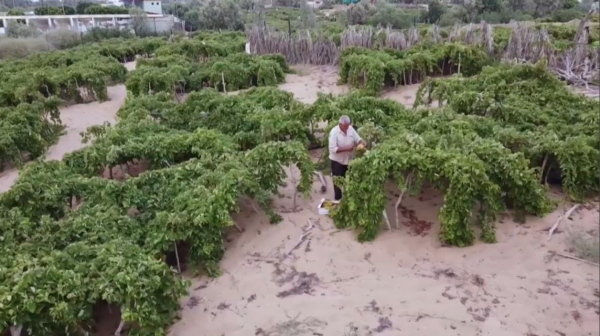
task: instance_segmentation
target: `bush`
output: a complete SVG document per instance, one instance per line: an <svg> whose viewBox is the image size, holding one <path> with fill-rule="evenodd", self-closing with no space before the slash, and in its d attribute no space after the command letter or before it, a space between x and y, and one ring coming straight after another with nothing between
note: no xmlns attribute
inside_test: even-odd
<svg viewBox="0 0 600 336"><path fill-rule="evenodd" d="M23 10L19 9L11 9L7 12L7 16L25 16L25 14Z"/></svg>
<svg viewBox="0 0 600 336"><path fill-rule="evenodd" d="M34 14L37 15L73 15L77 13L73 7L65 6L58 7L54 6L50 6L48 7L39 7L34 9Z"/></svg>
<svg viewBox="0 0 600 336"><path fill-rule="evenodd" d="M124 7L112 6L90 5L92 6L88 6L85 10L85 14L100 14L100 15L104 14L108 15L113 14L129 14L129 10Z"/></svg>
<svg viewBox="0 0 600 336"><path fill-rule="evenodd" d="M462 24L463 22L457 16L450 12L447 12L441 16L438 22L438 25L444 27L453 26L456 24Z"/></svg>
<svg viewBox="0 0 600 336"><path fill-rule="evenodd" d="M108 39L117 38L130 38L134 37L130 30L123 30L107 28L94 27L90 29L87 33L81 36L82 43L96 42Z"/></svg>
<svg viewBox="0 0 600 336"><path fill-rule="evenodd" d="M362 2L354 4L349 6L346 12L347 17L347 21L349 25L359 25L366 24L368 19L375 13L376 9L371 5L367 2Z"/></svg>
<svg viewBox="0 0 600 336"><path fill-rule="evenodd" d="M507 22L503 22L501 15L499 12L485 12L483 13L477 17L475 21L478 22L484 21L488 23L494 24L501 23L505 23Z"/></svg>
<svg viewBox="0 0 600 336"><path fill-rule="evenodd" d="M77 4L76 9L77 14L85 14L85 10L89 7L94 5L93 3L85 2L81 2Z"/></svg>
<svg viewBox="0 0 600 336"><path fill-rule="evenodd" d="M44 35L45 39L50 45L56 49L65 49L75 47L81 43L80 37L78 32L68 29L56 29L47 31Z"/></svg>
<svg viewBox="0 0 600 336"><path fill-rule="evenodd" d="M531 21L534 19L531 15L521 12L504 9L498 12L484 12L480 14L475 17L474 22L477 23L483 21L494 24L499 23L509 23L514 20L515 21Z"/></svg>
<svg viewBox="0 0 600 336"><path fill-rule="evenodd" d="M39 32L36 26L32 25L28 26L26 24L18 22L9 22L6 28L6 36L14 38L22 38L35 37L39 36Z"/></svg>
<svg viewBox="0 0 600 336"><path fill-rule="evenodd" d="M242 13L238 5L231 0L211 0L199 10L199 29L216 30L222 29L227 30L245 30Z"/></svg>
<svg viewBox="0 0 600 336"><path fill-rule="evenodd" d="M43 38L0 38L0 59L13 58L22 58L28 55L49 50L49 46Z"/></svg>
<svg viewBox="0 0 600 336"><path fill-rule="evenodd" d="M428 7L428 11L423 14L423 17L426 22L431 23L435 23L439 21L444 14L445 14L446 10L445 6L440 3L439 1L435 0L431 1L430 0Z"/></svg>
<svg viewBox="0 0 600 336"><path fill-rule="evenodd" d="M551 16L551 21L554 22L567 22L571 21L575 19L581 19L584 15L584 13L578 10L574 9L562 9L560 10L554 11Z"/></svg>
<svg viewBox="0 0 600 336"><path fill-rule="evenodd" d="M390 27L396 29L404 29L413 26L417 18L420 16L418 12L408 12L398 8L393 5L385 3L378 3L375 14L366 21L371 25L375 26L380 25L384 27Z"/></svg>
<svg viewBox="0 0 600 336"><path fill-rule="evenodd" d="M290 7L299 8L301 4L301 1L299 0L276 0L275 4L278 6L285 7Z"/></svg>

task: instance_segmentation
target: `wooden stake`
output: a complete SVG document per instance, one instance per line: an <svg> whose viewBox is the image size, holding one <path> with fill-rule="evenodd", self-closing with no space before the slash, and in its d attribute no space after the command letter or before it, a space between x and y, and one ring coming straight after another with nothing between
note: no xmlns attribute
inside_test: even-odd
<svg viewBox="0 0 600 336"><path fill-rule="evenodd" d="M545 182L546 186L548 184L548 180L551 170L554 167L552 166L554 165L550 164L547 171L545 178Z"/></svg>
<svg viewBox="0 0 600 336"><path fill-rule="evenodd" d="M549 156L547 152L544 157L543 163L541 169L540 184L543 183L544 179L544 170L547 163L548 157Z"/></svg>
<svg viewBox="0 0 600 336"><path fill-rule="evenodd" d="M386 222L386 224L388 228L389 231L393 230L391 228L391 227L387 214L385 208L383 211L383 216Z"/></svg>
<svg viewBox="0 0 600 336"><path fill-rule="evenodd" d="M401 193L395 205L395 211L396 221L396 225L395 223L396 228L399 228L399 221L398 208L400 205L402 201L404 195L406 191L410 188L412 176L412 173L410 173L407 178L406 183L406 190L404 190Z"/></svg>
<svg viewBox="0 0 600 336"><path fill-rule="evenodd" d="M125 321L121 320L119 325L117 329L114 334L115 336L119 336L120 335L125 323Z"/></svg>
<svg viewBox="0 0 600 336"><path fill-rule="evenodd" d="M174 247L175 251L176 259L177 264L178 272L181 273L181 269L179 256L177 246L175 241L174 243Z"/></svg>
<svg viewBox="0 0 600 336"><path fill-rule="evenodd" d="M296 182L297 182L293 173L293 168L291 165L289 168L290 172L290 176L292 180L293 188L293 202L292 211L295 212L296 210L296 205L297 187Z"/></svg>
<svg viewBox="0 0 600 336"><path fill-rule="evenodd" d="M559 224L564 218L568 218L580 205L581 204L576 204L568 210L565 214L566 215L561 216L556 220L554 224L549 231L549 235L548 236L547 241L549 241L552 235L557 228Z"/></svg>
<svg viewBox="0 0 600 336"><path fill-rule="evenodd" d="M227 94L226 85L224 78L224 74L225 73L221 72L222 81L223 89L224 93Z"/></svg>
<svg viewBox="0 0 600 336"><path fill-rule="evenodd" d="M315 173L320 181L322 185L321 188L321 192L324 193L327 191L327 183L321 171L316 171Z"/></svg>

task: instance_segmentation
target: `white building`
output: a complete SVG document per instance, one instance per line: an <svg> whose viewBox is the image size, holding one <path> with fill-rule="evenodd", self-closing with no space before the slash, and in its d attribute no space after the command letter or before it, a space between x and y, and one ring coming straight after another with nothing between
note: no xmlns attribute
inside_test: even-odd
<svg viewBox="0 0 600 336"><path fill-rule="evenodd" d="M125 5L138 7L142 9L144 11L149 14L162 14L162 0L124 0L122 1L126 4Z"/></svg>
<svg viewBox="0 0 600 336"><path fill-rule="evenodd" d="M147 13L156 14L162 14L162 6L161 1L157 0L144 0L142 9Z"/></svg>
<svg viewBox="0 0 600 336"><path fill-rule="evenodd" d="M107 3L108 6L113 6L122 7L124 6L124 2L120 0L108 0Z"/></svg>

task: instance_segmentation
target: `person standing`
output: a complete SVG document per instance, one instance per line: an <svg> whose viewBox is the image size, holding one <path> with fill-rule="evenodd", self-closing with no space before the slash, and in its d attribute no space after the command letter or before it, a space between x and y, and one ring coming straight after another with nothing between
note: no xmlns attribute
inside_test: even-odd
<svg viewBox="0 0 600 336"><path fill-rule="evenodd" d="M345 115L339 119L339 124L330 131L329 138L329 156L331 164L332 177L336 176L345 177L349 163L353 157L353 152L357 145L361 143L366 145L362 139L352 126L351 119ZM342 192L340 188L334 184L334 197L335 201L340 201L342 197Z"/></svg>

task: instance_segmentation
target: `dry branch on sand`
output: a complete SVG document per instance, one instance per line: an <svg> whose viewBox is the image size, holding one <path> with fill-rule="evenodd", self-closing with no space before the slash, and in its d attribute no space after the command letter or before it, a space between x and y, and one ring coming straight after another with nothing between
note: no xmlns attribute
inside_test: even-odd
<svg viewBox="0 0 600 336"><path fill-rule="evenodd" d="M549 230L548 239L547 237L548 242L550 240L552 235L555 231L560 223L564 218L569 218L574 211L581 205L579 204L577 204L573 206L564 214L566 215L561 216L557 219L553 225Z"/></svg>
<svg viewBox="0 0 600 336"><path fill-rule="evenodd" d="M284 257L288 256L302 244L311 233L311 232L314 227L314 226L310 220L309 218L308 222L309 226L305 229L303 229L303 232L298 241L285 255Z"/></svg>

